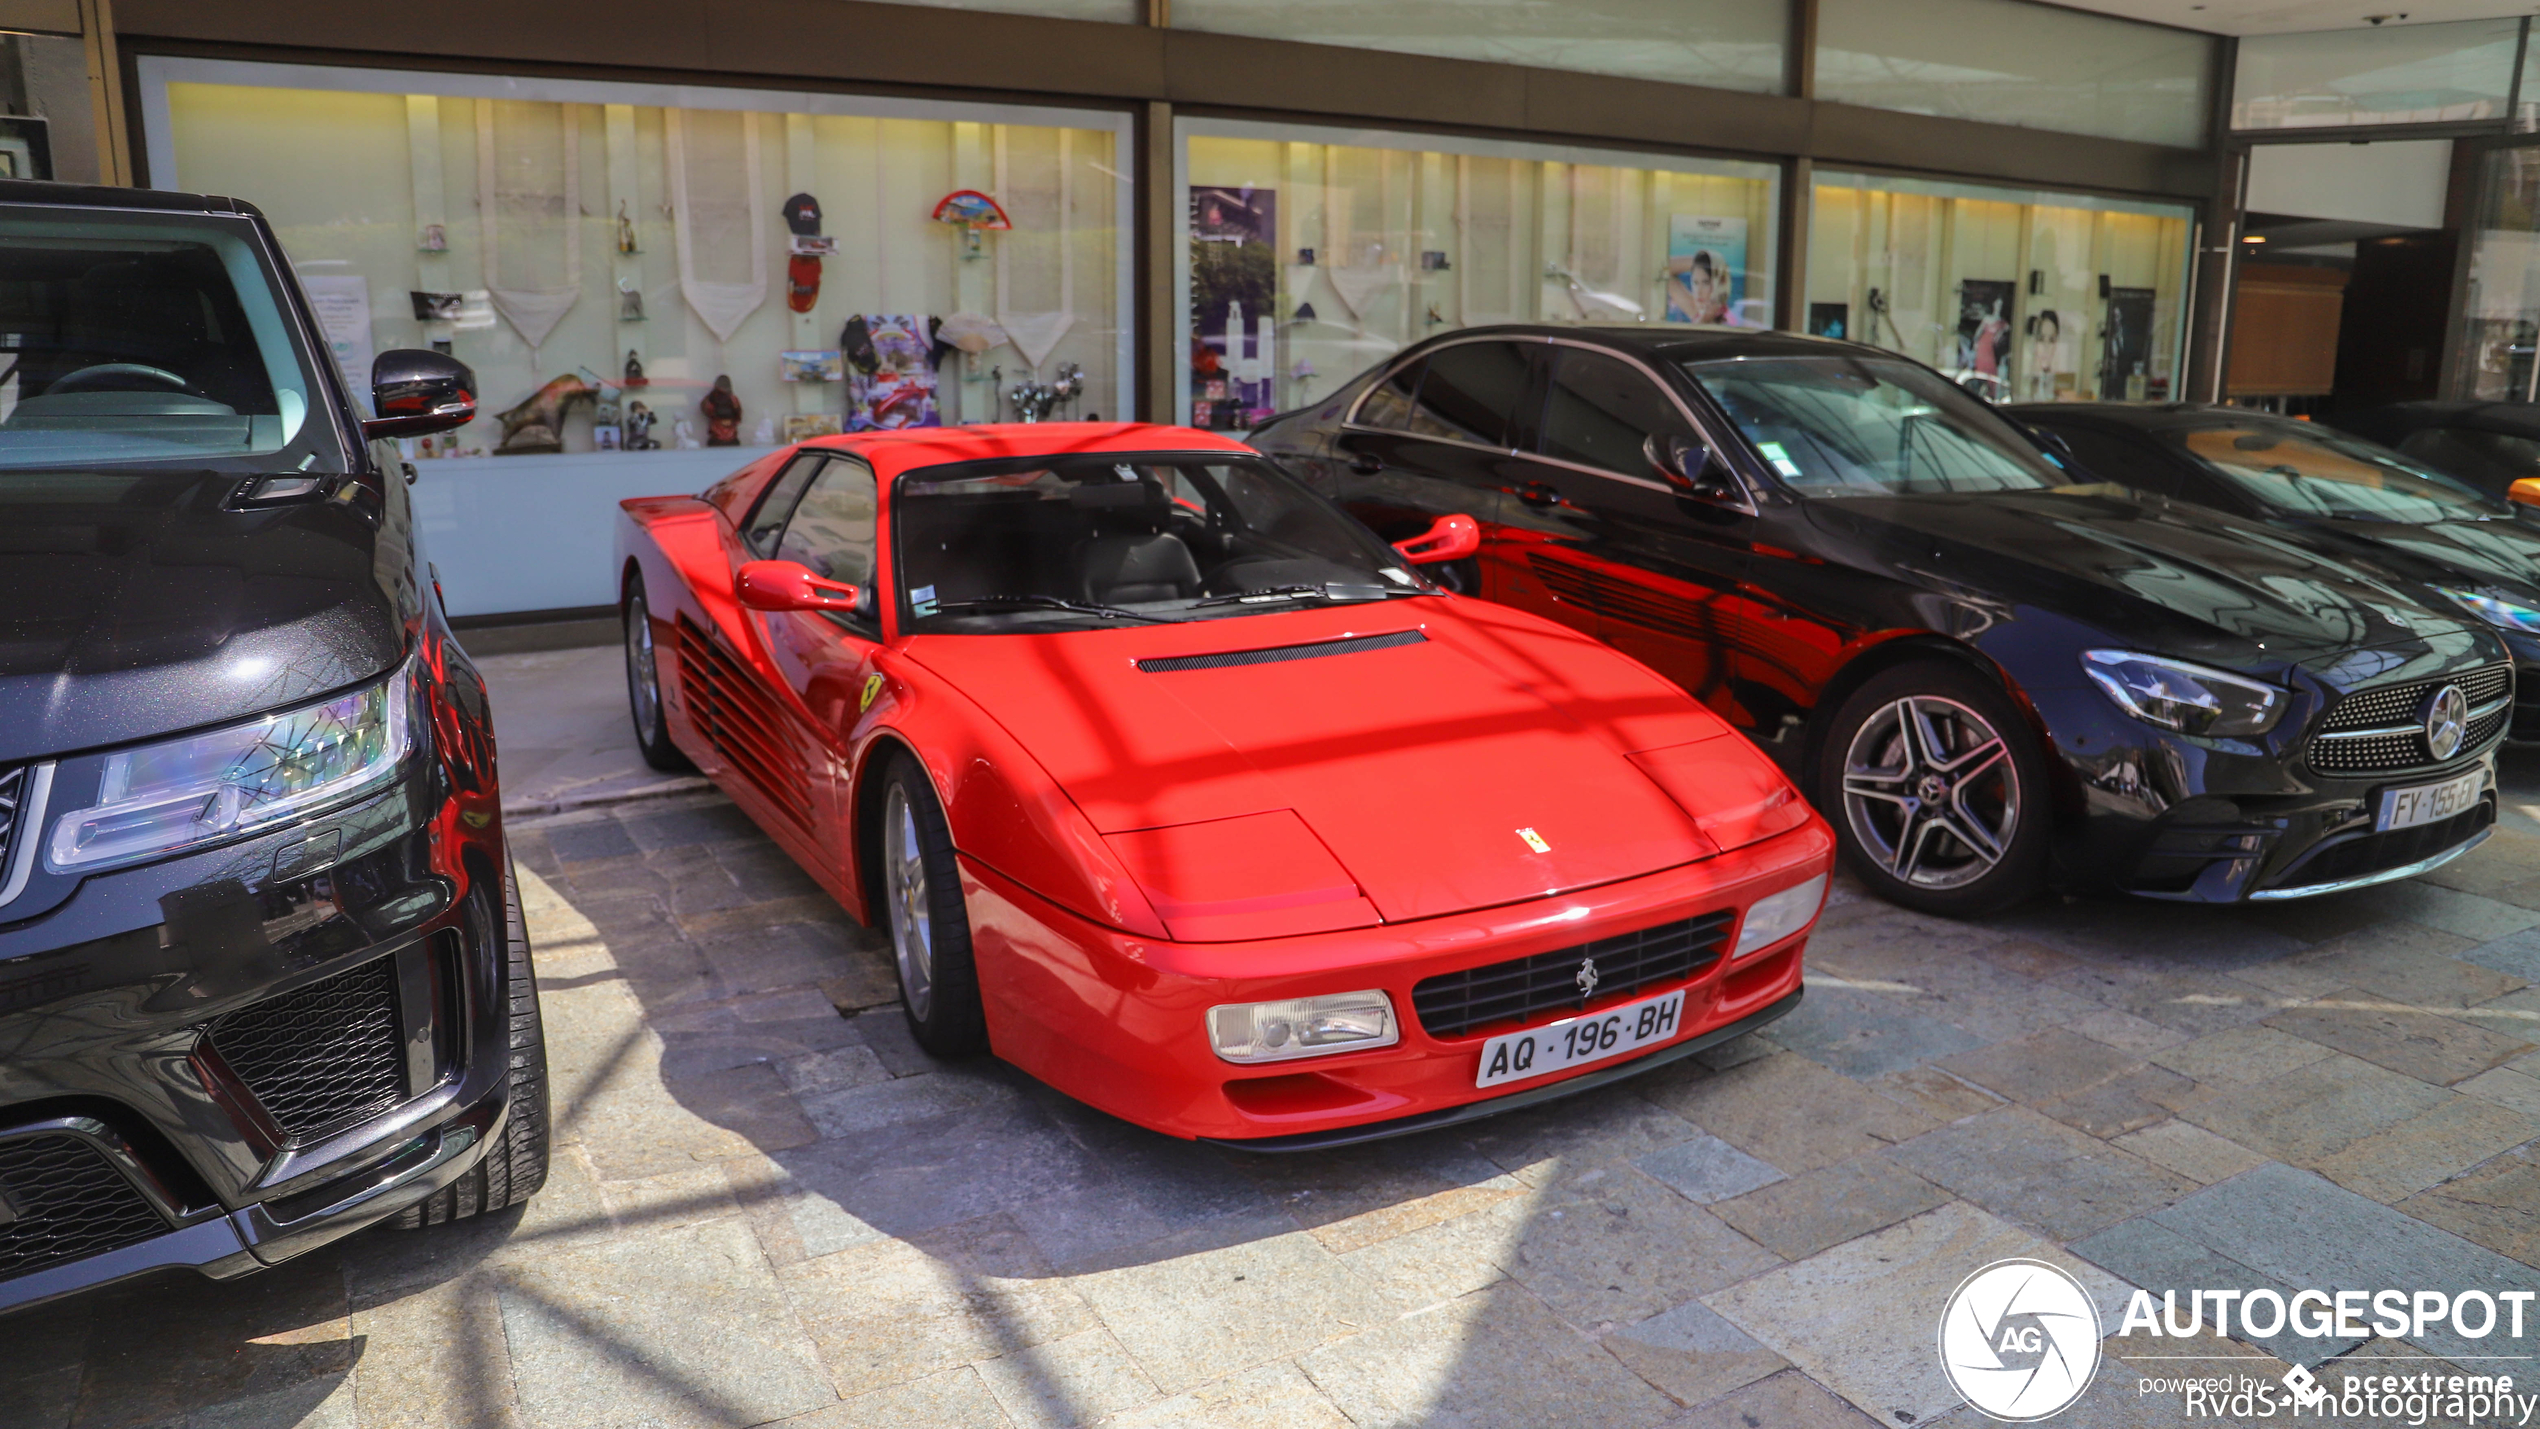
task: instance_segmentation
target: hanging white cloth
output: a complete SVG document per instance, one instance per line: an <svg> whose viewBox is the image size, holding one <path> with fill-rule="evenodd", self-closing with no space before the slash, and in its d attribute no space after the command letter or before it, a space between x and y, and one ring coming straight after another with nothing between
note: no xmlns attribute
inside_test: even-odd
<svg viewBox="0 0 2540 1429"><path fill-rule="evenodd" d="M535 352L581 294L578 127L568 105L482 99L476 103L478 186L485 286L493 304ZM551 126L560 143L538 133Z"/></svg>
<svg viewBox="0 0 2540 1429"><path fill-rule="evenodd" d="M1401 269L1393 264L1329 268L1326 274L1334 290L1351 311L1363 322L1368 319L1370 306L1403 279Z"/></svg>
<svg viewBox="0 0 2540 1429"><path fill-rule="evenodd" d="M996 266L996 320L1036 376L1076 321L1073 309L1074 266L1072 234L1068 225L1072 216L1072 167L1069 129L1056 130L1057 154L1056 222L1052 225L1058 254L1058 304L1055 309L1018 310L1011 305L1014 288L1010 267L1010 250L1018 234L1008 232L997 239ZM993 175L996 195L1011 216L1028 209L1009 184L1007 125L994 126Z"/></svg>
<svg viewBox="0 0 2540 1429"><path fill-rule="evenodd" d="M769 287L765 206L761 200L761 162L758 115L747 111L738 115L738 135L712 132L724 127L705 114L665 109L667 162L682 295L719 342L727 341L767 299Z"/></svg>

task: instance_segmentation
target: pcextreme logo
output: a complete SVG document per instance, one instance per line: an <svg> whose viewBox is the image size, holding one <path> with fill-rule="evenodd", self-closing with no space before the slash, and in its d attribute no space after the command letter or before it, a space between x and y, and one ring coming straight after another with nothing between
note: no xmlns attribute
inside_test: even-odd
<svg viewBox="0 0 2540 1429"><path fill-rule="evenodd" d="M1961 1283L1945 1305L1938 1337L1939 1356L1951 1384L1973 1407L1995 1419L2021 1423L2044 1419L2068 1407L2087 1389L2099 1365L2101 1336L2097 1314L2079 1283L2061 1268L2033 1259L2009 1259L1988 1264Z"/></svg>

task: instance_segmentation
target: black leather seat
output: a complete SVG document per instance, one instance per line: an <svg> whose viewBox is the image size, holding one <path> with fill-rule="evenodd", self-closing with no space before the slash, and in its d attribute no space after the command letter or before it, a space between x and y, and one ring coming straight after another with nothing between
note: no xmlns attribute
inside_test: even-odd
<svg viewBox="0 0 2540 1429"><path fill-rule="evenodd" d="M1081 599L1103 605L1190 598L1200 593L1201 576L1190 550L1178 537L1168 533L1098 535L1079 544L1074 552Z"/></svg>

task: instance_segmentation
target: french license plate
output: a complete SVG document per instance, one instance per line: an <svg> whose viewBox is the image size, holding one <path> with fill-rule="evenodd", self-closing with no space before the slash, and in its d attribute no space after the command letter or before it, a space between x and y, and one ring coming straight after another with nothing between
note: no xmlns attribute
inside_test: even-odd
<svg viewBox="0 0 2540 1429"><path fill-rule="evenodd" d="M2442 821L2466 810L2480 798L2487 775L2483 768L2437 783L2385 790L2382 795L2375 827L2378 832Z"/></svg>
<svg viewBox="0 0 2540 1429"><path fill-rule="evenodd" d="M1545 1026L1491 1038L1483 1045L1476 1088L1526 1079L1619 1056L1674 1039L1680 1030L1684 991L1679 991Z"/></svg>

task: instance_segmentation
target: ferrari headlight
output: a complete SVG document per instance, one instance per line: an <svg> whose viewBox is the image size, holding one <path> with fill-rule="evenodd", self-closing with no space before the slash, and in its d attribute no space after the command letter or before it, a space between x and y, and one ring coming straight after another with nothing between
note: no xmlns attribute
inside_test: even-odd
<svg viewBox="0 0 2540 1429"><path fill-rule="evenodd" d="M1388 995L1379 989L1306 998L1213 1007L1207 1014L1213 1048L1222 1059L1240 1063L1273 1062L1391 1045L1399 1041L1399 1029Z"/></svg>
<svg viewBox="0 0 2540 1429"><path fill-rule="evenodd" d="M2198 736L2247 736L2263 734L2277 723L2288 701L2285 690L2189 663L2120 650L2090 650L2082 654L2084 673L2126 712L2156 726Z"/></svg>
<svg viewBox="0 0 2540 1429"><path fill-rule="evenodd" d="M61 813L45 846L46 864L55 872L82 872L151 859L269 829L391 781L409 749L409 673L404 670L361 691L221 729L117 752L105 759L95 804Z"/></svg>
<svg viewBox="0 0 2540 1429"><path fill-rule="evenodd" d="M2435 590L2496 627L2530 633L2540 633L2540 610L2499 598L2456 589L2437 586Z"/></svg>
<svg viewBox="0 0 2540 1429"><path fill-rule="evenodd" d="M1828 886L1828 876L1821 874L1802 883L1759 899L1748 909L1731 960L1768 947L1804 928L1815 918L1824 901Z"/></svg>

